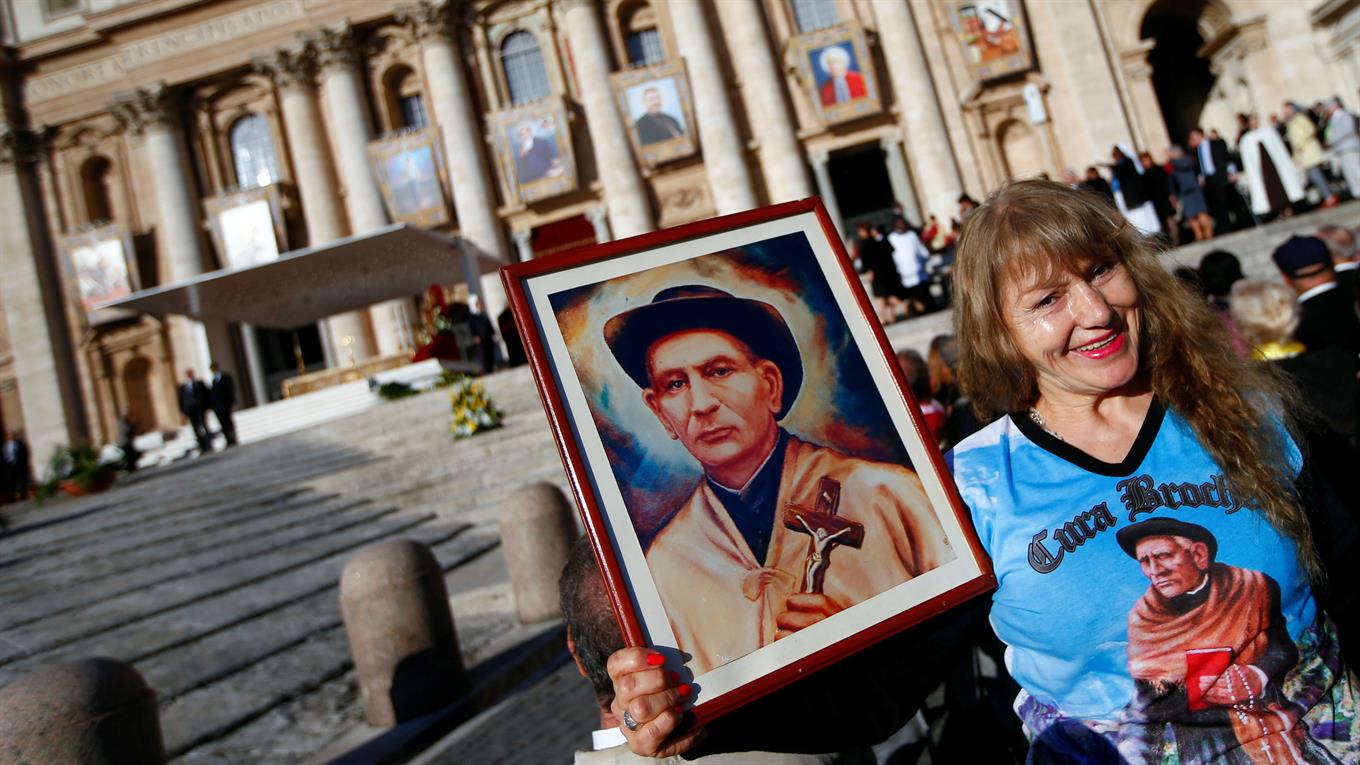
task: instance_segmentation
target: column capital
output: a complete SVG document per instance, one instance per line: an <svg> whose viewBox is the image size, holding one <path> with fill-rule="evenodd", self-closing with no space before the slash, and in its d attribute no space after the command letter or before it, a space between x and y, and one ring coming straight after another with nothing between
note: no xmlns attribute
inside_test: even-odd
<svg viewBox="0 0 1360 765"><path fill-rule="evenodd" d="M180 117L180 103L174 92L162 82L155 85L116 95L110 107L115 117L122 126L136 134L140 134L152 127L170 127L176 124Z"/></svg>
<svg viewBox="0 0 1360 765"><path fill-rule="evenodd" d="M823 150L816 149L808 151L808 158L811 164L815 167L825 167L829 161L829 151Z"/></svg>
<svg viewBox="0 0 1360 765"><path fill-rule="evenodd" d="M902 149L901 143L902 138L899 132L894 131L881 135L879 141L881 149L886 152L895 152L900 153Z"/></svg>
<svg viewBox="0 0 1360 765"><path fill-rule="evenodd" d="M533 229L526 228L512 229L512 237L516 243L518 245L522 247L528 244L532 237Z"/></svg>
<svg viewBox="0 0 1360 765"><path fill-rule="evenodd" d="M598 227L602 223L607 222L608 209L605 205L586 209L584 215L591 224Z"/></svg>
<svg viewBox="0 0 1360 765"><path fill-rule="evenodd" d="M273 55L255 59L252 64L255 71L268 77L281 89L313 89L315 85L315 76L317 69L317 57L314 49L307 44L296 49L279 49Z"/></svg>
<svg viewBox="0 0 1360 765"><path fill-rule="evenodd" d="M319 30L304 35L303 40L312 52L319 67L323 69L339 66L356 66L360 60L360 53L358 43L353 28L347 25L324 27Z"/></svg>
<svg viewBox="0 0 1360 765"><path fill-rule="evenodd" d="M456 30L454 16L449 4L445 2L432 2L428 0L423 0L415 3L396 6L396 20L410 30L417 41L434 40L455 40Z"/></svg>

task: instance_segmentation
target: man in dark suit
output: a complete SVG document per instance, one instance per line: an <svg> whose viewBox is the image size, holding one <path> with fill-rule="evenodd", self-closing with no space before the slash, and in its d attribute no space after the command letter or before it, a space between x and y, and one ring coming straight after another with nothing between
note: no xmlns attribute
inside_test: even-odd
<svg viewBox="0 0 1360 765"><path fill-rule="evenodd" d="M31 460L28 446L17 430L1 431L0 442L0 505L15 501L21 501L27 498L31 479Z"/></svg>
<svg viewBox="0 0 1360 765"><path fill-rule="evenodd" d="M1271 254L1287 284L1298 293L1302 316L1295 336L1310 352L1332 347L1344 348L1353 356L1360 353L1360 318L1356 317L1354 296L1339 289L1330 253L1325 243L1316 237L1293 236Z"/></svg>
<svg viewBox="0 0 1360 765"><path fill-rule="evenodd" d="M1215 220L1215 232L1224 233L1232 230L1229 209L1228 189L1229 185L1228 174L1229 158L1226 143L1222 139L1212 140L1206 138L1203 128L1197 127L1190 131L1187 143L1192 150L1197 162L1197 167L1209 211Z"/></svg>
<svg viewBox="0 0 1360 765"><path fill-rule="evenodd" d="M489 317L484 313L480 298L476 295L471 295L469 302L470 313L468 318L469 330L476 339L482 368L482 374L487 374L495 370L496 342L495 331Z"/></svg>
<svg viewBox="0 0 1360 765"><path fill-rule="evenodd" d="M179 408L182 414L189 420L194 431L201 455L212 451L211 439L205 424L205 412L208 406L209 396L208 390L202 381L198 380L193 369L186 369L184 382L179 386L177 393Z"/></svg>
<svg viewBox="0 0 1360 765"><path fill-rule="evenodd" d="M226 447L237 445L237 439L232 412L236 393L233 377L229 374L222 372L217 363L213 362L210 366L211 375L209 391L209 404L219 424L219 428L226 440Z"/></svg>

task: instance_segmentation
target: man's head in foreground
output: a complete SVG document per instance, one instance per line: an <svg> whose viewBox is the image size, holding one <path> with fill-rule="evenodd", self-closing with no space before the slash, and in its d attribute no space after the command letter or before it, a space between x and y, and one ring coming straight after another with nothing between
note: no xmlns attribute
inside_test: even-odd
<svg viewBox="0 0 1360 765"><path fill-rule="evenodd" d="M1285 281L1300 294L1326 283L1335 281L1336 277L1333 268L1331 252L1323 241L1317 237L1296 235L1289 239L1272 253L1272 258Z"/></svg>
<svg viewBox="0 0 1360 765"><path fill-rule="evenodd" d="M591 682L600 710L602 728L617 727L610 708L614 695L612 682L607 671L607 662L610 655L624 647L624 641L608 599L603 578L586 537L581 537L574 544L559 581L560 603L567 629L567 644L580 672Z"/></svg>

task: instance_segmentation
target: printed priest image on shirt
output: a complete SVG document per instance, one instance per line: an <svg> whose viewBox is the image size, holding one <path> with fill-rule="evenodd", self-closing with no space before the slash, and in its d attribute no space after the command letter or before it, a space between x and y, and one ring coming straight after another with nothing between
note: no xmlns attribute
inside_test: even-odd
<svg viewBox="0 0 1360 765"><path fill-rule="evenodd" d="M602 329L607 346L666 435L681 444L703 470L697 481L687 484L645 553L680 648L691 655L688 665L698 676L952 560L955 556L915 472L904 466L852 456L801 437L781 425L806 383L798 341L773 305L702 284L681 284L661 289L648 302L610 317Z"/></svg>
<svg viewBox="0 0 1360 765"><path fill-rule="evenodd" d="M1204 526L1164 517L1146 520L1120 529L1116 537L1122 549L1138 563L1150 586L1129 611L1128 667L1136 688L1130 711L1150 725L1136 726L1149 738L1145 746L1155 746L1166 723L1181 752L1200 752L1204 756L1187 762L1332 763L1337 761L1308 739L1298 708L1283 693L1286 675L1297 665L1299 655L1282 615L1280 586L1266 573L1218 562L1218 539Z"/></svg>

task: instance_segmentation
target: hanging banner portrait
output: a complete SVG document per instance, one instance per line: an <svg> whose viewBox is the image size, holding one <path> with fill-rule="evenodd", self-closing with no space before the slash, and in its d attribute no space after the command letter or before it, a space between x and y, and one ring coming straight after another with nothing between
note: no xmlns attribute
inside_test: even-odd
<svg viewBox="0 0 1360 765"><path fill-rule="evenodd" d="M428 228L450 222L449 206L444 190L447 179L443 156L434 129L420 129L378 139L368 144L370 161L391 219L395 222L406 222Z"/></svg>
<svg viewBox="0 0 1360 765"><path fill-rule="evenodd" d="M955 36L963 50L965 60L976 82L985 82L1033 69L1034 63L1022 0L947 0L949 17Z"/></svg>
<svg viewBox="0 0 1360 765"><path fill-rule="evenodd" d="M652 645L695 688L694 711L702 723L937 612L993 585L988 565L936 447L907 388L828 215L815 198L708 220L502 268L507 293L580 508L630 645ZM794 595L817 601L819 618L792 627L781 618Z"/></svg>
<svg viewBox="0 0 1360 765"><path fill-rule="evenodd" d="M682 61L670 61L659 64L618 72L611 75L611 82L620 111L629 130L629 137L636 157L643 166L653 167L666 162L692 156L697 152L698 146L688 81Z"/></svg>
<svg viewBox="0 0 1360 765"><path fill-rule="evenodd" d="M793 38L791 43L800 77L810 90L809 97L825 125L839 124L882 112L881 97L862 29L857 24L843 24Z"/></svg>
<svg viewBox="0 0 1360 765"><path fill-rule="evenodd" d="M225 193L204 200L204 205L221 265L225 269L248 267L278 259L281 253L287 251L287 240L283 222L281 200L277 186L270 185Z"/></svg>
<svg viewBox="0 0 1360 765"><path fill-rule="evenodd" d="M79 296L79 302L91 324L126 316L126 312L118 311L100 312L98 305L126 297L138 289L130 233L122 226L111 224L67 236L62 241L62 248L65 253L71 279Z"/></svg>
<svg viewBox="0 0 1360 765"><path fill-rule="evenodd" d="M562 103L557 99L548 99L524 106L495 113L490 120L499 165L512 197L526 204L577 190L577 182L570 130Z"/></svg>

